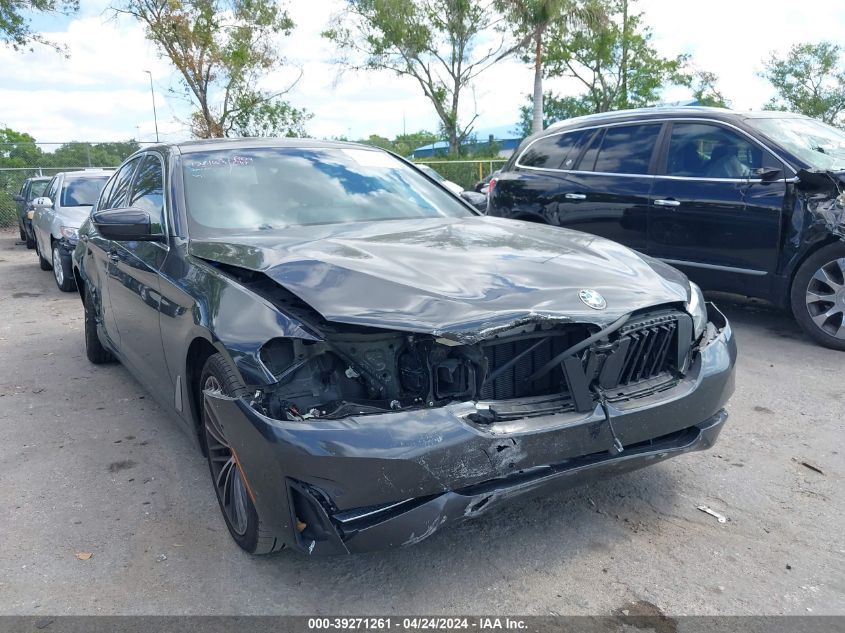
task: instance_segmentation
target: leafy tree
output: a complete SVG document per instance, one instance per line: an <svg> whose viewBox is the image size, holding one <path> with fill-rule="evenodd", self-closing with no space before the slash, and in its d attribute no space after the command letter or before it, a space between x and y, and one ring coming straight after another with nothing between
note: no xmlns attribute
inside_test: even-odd
<svg viewBox="0 0 845 633"><path fill-rule="evenodd" d="M273 136L302 137L306 136L305 124L314 116L304 110L295 108L289 103L280 99L266 99L264 93L250 91L238 95L239 102L235 107L230 131L236 136L249 137L269 137Z"/></svg>
<svg viewBox="0 0 845 633"><path fill-rule="evenodd" d="M25 13L31 12L71 14L79 9L79 0L0 0L0 41L10 46L15 50L31 49L33 44L43 44L58 50L63 50L61 47L43 38L40 34L32 32L30 22Z"/></svg>
<svg viewBox="0 0 845 633"><path fill-rule="evenodd" d="M652 31L644 24L642 14L629 12L629 5L635 0L582 0L583 10L598 14L604 11L608 19L587 21L564 32L559 24L553 25L549 32L547 58L547 77L571 77L579 81L585 89L584 98L592 113L652 105L658 102L660 90L669 82L688 86L690 78L684 71L688 58L685 54L670 58L661 57L652 44Z"/></svg>
<svg viewBox="0 0 845 633"><path fill-rule="evenodd" d="M785 58L780 60L774 53L764 63L765 68L760 75L769 80L777 92L777 96L766 105L767 109L789 110L822 120L826 123L842 126L845 107L845 70L840 63L841 47L829 42L822 42L817 44L805 43L793 46Z"/></svg>
<svg viewBox="0 0 845 633"><path fill-rule="evenodd" d="M60 167L114 167L120 165L124 159L139 149L137 141L132 140L124 142L102 143L69 142L60 146L51 154L43 154L43 160L45 166Z"/></svg>
<svg viewBox="0 0 845 633"><path fill-rule="evenodd" d="M186 94L197 108L191 119L192 134L201 138L223 137L232 134L260 132L266 134L287 135L300 133L308 114L291 106L281 98L292 86L277 92L260 91L255 86L262 75L280 66L283 61L278 51L276 37L280 34L289 35L294 25L287 12L272 0L124 0L113 10L132 16L145 26L147 36L179 71Z"/></svg>
<svg viewBox="0 0 845 633"><path fill-rule="evenodd" d="M10 128L0 128L0 167L10 168L36 166L42 154L41 150L35 143L35 139L27 133L14 131Z"/></svg>
<svg viewBox="0 0 845 633"><path fill-rule="evenodd" d="M361 139L357 142L392 151L396 151L394 143L388 138L373 134L365 139Z"/></svg>
<svg viewBox="0 0 845 633"><path fill-rule="evenodd" d="M524 61L529 62L533 65L534 75L533 92L530 101L532 105L531 132L537 132L543 130L544 108L544 95L542 85L547 41L546 34L553 28L558 36L565 36L568 28L575 25L585 25L592 22L598 24L603 21L603 8L600 3L580 4L574 0L501 0L500 7L518 40L517 47L525 52Z"/></svg>
<svg viewBox="0 0 845 633"><path fill-rule="evenodd" d="M548 90L544 95L543 102L543 113L542 130L556 122L574 117L592 113L590 102L583 96L578 97L557 95ZM527 104L520 107L520 120L517 131L523 138L533 133L534 129L533 122L533 95L527 95Z"/></svg>
<svg viewBox="0 0 845 633"><path fill-rule="evenodd" d="M448 139L450 155L458 155L462 141L470 135L476 115L467 123L459 123L460 96L478 76L509 51L504 34L494 31L499 15L493 10L495 0L346 0L345 9L333 18L329 29L322 34L336 44L342 56L339 62L348 69L388 70L415 80L436 111Z"/></svg>
<svg viewBox="0 0 845 633"><path fill-rule="evenodd" d="M421 130L417 132L398 135L393 141L394 151L403 156L408 156L417 148L426 145L435 143L443 138L432 132Z"/></svg>
<svg viewBox="0 0 845 633"><path fill-rule="evenodd" d="M691 74L689 80L694 99L702 106L717 107L721 107L726 108L730 107L730 102L717 87L718 79L717 75L711 72L698 69Z"/></svg>

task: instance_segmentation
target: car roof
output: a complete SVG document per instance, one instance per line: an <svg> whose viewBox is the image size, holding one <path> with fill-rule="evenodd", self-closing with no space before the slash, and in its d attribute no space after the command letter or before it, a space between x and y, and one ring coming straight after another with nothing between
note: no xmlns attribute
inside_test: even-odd
<svg viewBox="0 0 845 633"><path fill-rule="evenodd" d="M579 128L631 120L641 120L690 117L715 119L726 122L756 118L802 118L804 115L781 111L736 111L731 109L699 106L655 106L657 107L640 108L585 115L568 119L552 124L537 136L548 132Z"/></svg>
<svg viewBox="0 0 845 633"><path fill-rule="evenodd" d="M95 178L108 177L115 173L113 169L108 170L104 169L82 169L84 170L60 172L57 176L61 175L66 179L70 178L75 179Z"/></svg>
<svg viewBox="0 0 845 633"><path fill-rule="evenodd" d="M271 138L249 137L247 138L224 138L192 140L147 147L142 150L174 148L183 154L187 154L219 149L285 148L354 148L367 149L375 151L384 151L375 147L351 142L322 140L307 138Z"/></svg>

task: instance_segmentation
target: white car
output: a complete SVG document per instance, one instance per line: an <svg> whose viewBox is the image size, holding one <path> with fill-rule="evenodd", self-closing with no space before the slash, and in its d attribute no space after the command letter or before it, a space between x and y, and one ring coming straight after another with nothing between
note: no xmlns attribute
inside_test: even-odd
<svg viewBox="0 0 845 633"><path fill-rule="evenodd" d="M446 179L431 167L424 164L415 164L416 167L430 177L457 195L460 195L465 189L456 183Z"/></svg>
<svg viewBox="0 0 845 633"><path fill-rule="evenodd" d="M31 201L34 211L32 222L36 251L42 271L53 269L56 282L60 290L68 292L74 290L76 286L72 273L70 256L78 240L77 231L89 214L102 189L113 172L109 170L90 169L81 171L63 172L55 175L47 186L44 195Z"/></svg>

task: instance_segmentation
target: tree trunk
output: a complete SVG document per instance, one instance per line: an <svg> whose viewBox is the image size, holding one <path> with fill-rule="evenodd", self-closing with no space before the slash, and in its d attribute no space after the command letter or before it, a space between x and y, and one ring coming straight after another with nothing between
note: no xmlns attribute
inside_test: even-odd
<svg viewBox="0 0 845 633"><path fill-rule="evenodd" d="M448 152L450 156L455 157L459 156L460 152L460 144L458 138L457 127L457 123L451 123L447 130L449 147Z"/></svg>
<svg viewBox="0 0 845 633"><path fill-rule="evenodd" d="M543 106L542 65L542 34L539 29L535 34L535 49L534 72L533 99L532 133L536 133L542 131L543 127Z"/></svg>
<svg viewBox="0 0 845 633"><path fill-rule="evenodd" d="M622 44L621 75L621 82L619 104L620 109L628 109L628 51L629 47L628 22L628 0L623 0Z"/></svg>

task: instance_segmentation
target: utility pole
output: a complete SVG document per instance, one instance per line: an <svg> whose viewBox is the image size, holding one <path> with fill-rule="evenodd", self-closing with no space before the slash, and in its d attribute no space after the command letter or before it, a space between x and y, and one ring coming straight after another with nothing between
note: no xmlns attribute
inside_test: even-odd
<svg viewBox="0 0 845 633"><path fill-rule="evenodd" d="M155 101L155 96L154 92L152 76L151 71L147 70L142 71L149 75L151 95L153 108L156 138L156 142L159 142L159 133L157 123L157 117Z"/></svg>

